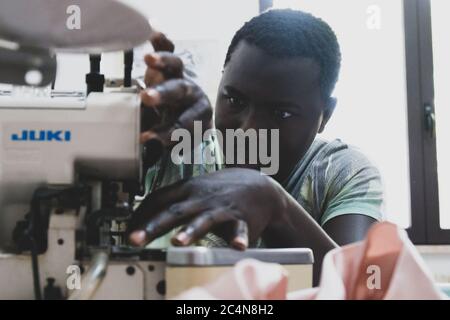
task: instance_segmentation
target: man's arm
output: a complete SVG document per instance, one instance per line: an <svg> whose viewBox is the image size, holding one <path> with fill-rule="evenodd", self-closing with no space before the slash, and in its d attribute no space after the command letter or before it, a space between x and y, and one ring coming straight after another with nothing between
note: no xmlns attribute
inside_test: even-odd
<svg viewBox="0 0 450 320"><path fill-rule="evenodd" d="M363 240L372 224L378 222L373 218L365 215L355 214L347 214L338 216L326 222L323 228L330 237L338 244L342 246L354 242Z"/></svg>
<svg viewBox="0 0 450 320"><path fill-rule="evenodd" d="M271 225L267 228L263 235L264 242L267 246L276 248L283 247L307 247L313 249L314 255L313 284L317 285L320 278L320 273L322 266L323 259L327 252L339 246L362 240L370 227L376 220L370 217L358 214L351 214L341 215L331 219L322 227L300 206L296 200L286 193L288 200L286 214L281 217L278 222Z"/></svg>
<svg viewBox="0 0 450 320"><path fill-rule="evenodd" d="M283 216L282 214L277 221L269 225L263 234L263 239L266 246L274 248L299 247L304 247L311 248L314 254L313 277L313 286L318 285L323 259L327 252L339 246L306 211L300 204L285 191L283 189L287 202Z"/></svg>

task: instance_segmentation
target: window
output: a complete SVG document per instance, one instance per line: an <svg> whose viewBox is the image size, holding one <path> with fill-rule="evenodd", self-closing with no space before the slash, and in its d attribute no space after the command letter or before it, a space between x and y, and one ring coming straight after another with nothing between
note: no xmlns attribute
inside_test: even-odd
<svg viewBox="0 0 450 320"><path fill-rule="evenodd" d="M450 229L450 199L448 192L450 189L450 153L445 137L450 137L450 92L447 87L450 82L450 65L449 61L450 53L450 44L448 37L448 13L449 5L448 1L442 0L431 0L431 6L433 49L435 97L436 129L437 156L438 174L439 196L440 227L443 229Z"/></svg>

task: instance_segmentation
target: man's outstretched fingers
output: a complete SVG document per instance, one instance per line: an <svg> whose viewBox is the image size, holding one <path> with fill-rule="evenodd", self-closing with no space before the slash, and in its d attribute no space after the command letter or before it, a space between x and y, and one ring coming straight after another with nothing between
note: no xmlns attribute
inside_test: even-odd
<svg viewBox="0 0 450 320"><path fill-rule="evenodd" d="M244 250L248 248L249 242L248 230L248 226L246 222L242 220L239 220L234 223L234 234L233 238L230 243L233 248L240 250Z"/></svg>
<svg viewBox="0 0 450 320"><path fill-rule="evenodd" d="M174 112L183 110L200 99L204 95L200 88L190 81L183 79L172 79L153 87L141 91L141 100L144 106L155 107L160 105L164 105L171 109Z"/></svg>
<svg viewBox="0 0 450 320"><path fill-rule="evenodd" d="M183 70L184 68L182 60L177 56L171 53L167 52L157 52L148 54L143 58L148 67L146 74L145 79L147 86L151 85L155 85L159 83L151 82L162 78L165 80L180 78L183 78Z"/></svg>
<svg viewBox="0 0 450 320"><path fill-rule="evenodd" d="M184 111L180 116L178 120L179 127L186 128L189 132L193 133L194 129L194 121L202 121L202 125L205 130L209 128L209 125L212 118L213 112L211 105L207 97L205 96L200 99L190 108Z"/></svg>
<svg viewBox="0 0 450 320"><path fill-rule="evenodd" d="M204 130L208 129L211 123L212 115L212 109L208 100L205 96L198 101L191 107L186 110L180 115L178 119L172 126L166 127L155 128L151 133L145 133L145 137L141 136L145 139L149 139L146 137L155 134L157 135L157 137L164 145L169 147L174 145L179 141L172 141L172 135L175 130L180 129L184 129L188 130L192 134L194 131L194 121L202 121L202 127Z"/></svg>
<svg viewBox="0 0 450 320"><path fill-rule="evenodd" d="M145 231L144 243L149 243L155 239L188 222L193 217L206 208L207 204L203 198L202 200L192 200L173 204L158 214L148 223L139 228L138 232ZM132 236L137 232L133 232L130 238L134 240L135 236Z"/></svg>
<svg viewBox="0 0 450 320"><path fill-rule="evenodd" d="M164 51L173 52L175 48L175 47L172 41L168 39L164 33L154 30L150 36L150 41L155 51Z"/></svg>
<svg viewBox="0 0 450 320"><path fill-rule="evenodd" d="M182 180L168 186L154 191L148 194L135 211L130 222L127 229L131 232L141 230L143 230L146 225L165 208L169 207L173 203L184 201L188 195L189 191L185 186L186 181Z"/></svg>
<svg viewBox="0 0 450 320"><path fill-rule="evenodd" d="M144 80L146 87L151 87L162 83L166 80L162 71L160 70L148 67L146 70Z"/></svg>
<svg viewBox="0 0 450 320"><path fill-rule="evenodd" d="M202 238L215 227L218 225L234 219L234 218L230 213L220 208L218 209L208 210L204 212L196 218L188 225L184 228L176 235L172 239L172 244L179 246L185 246L189 245Z"/></svg>
<svg viewBox="0 0 450 320"><path fill-rule="evenodd" d="M188 80L184 79L171 79L153 88L157 90L161 98L161 104L165 104L170 106L174 106L181 107L180 109L184 109L194 103L204 95L201 89L194 83Z"/></svg>
<svg viewBox="0 0 450 320"><path fill-rule="evenodd" d="M157 106L161 104L161 96L159 92L153 88L148 88L150 89L143 90L140 92L140 96L142 104L146 107L152 107L156 108Z"/></svg>

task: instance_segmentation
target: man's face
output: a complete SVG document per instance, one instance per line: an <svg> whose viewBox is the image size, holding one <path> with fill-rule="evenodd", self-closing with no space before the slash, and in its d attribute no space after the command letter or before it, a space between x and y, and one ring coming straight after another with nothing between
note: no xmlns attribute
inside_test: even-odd
<svg viewBox="0 0 450 320"><path fill-rule="evenodd" d="M215 125L217 129L223 133L226 146L225 129L241 129L245 131L249 129L279 129L279 144L280 148L278 173L272 177L281 183L286 179L297 163L309 148L317 133L322 129L332 112L333 106L328 108L321 95L320 88L320 67L314 60L306 58L274 58L255 46L241 41L233 53L231 58L224 70L217 97ZM258 169L260 165L238 165L242 167L248 167Z"/></svg>

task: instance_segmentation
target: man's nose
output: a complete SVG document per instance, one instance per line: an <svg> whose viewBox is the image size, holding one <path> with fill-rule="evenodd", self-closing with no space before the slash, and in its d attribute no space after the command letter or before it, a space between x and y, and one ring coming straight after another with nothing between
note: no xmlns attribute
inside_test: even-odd
<svg viewBox="0 0 450 320"><path fill-rule="evenodd" d="M243 117L241 121L240 127L244 132L250 129L258 130L261 126L263 123L263 118L261 112L257 112L256 108L254 107L250 107L248 111Z"/></svg>

